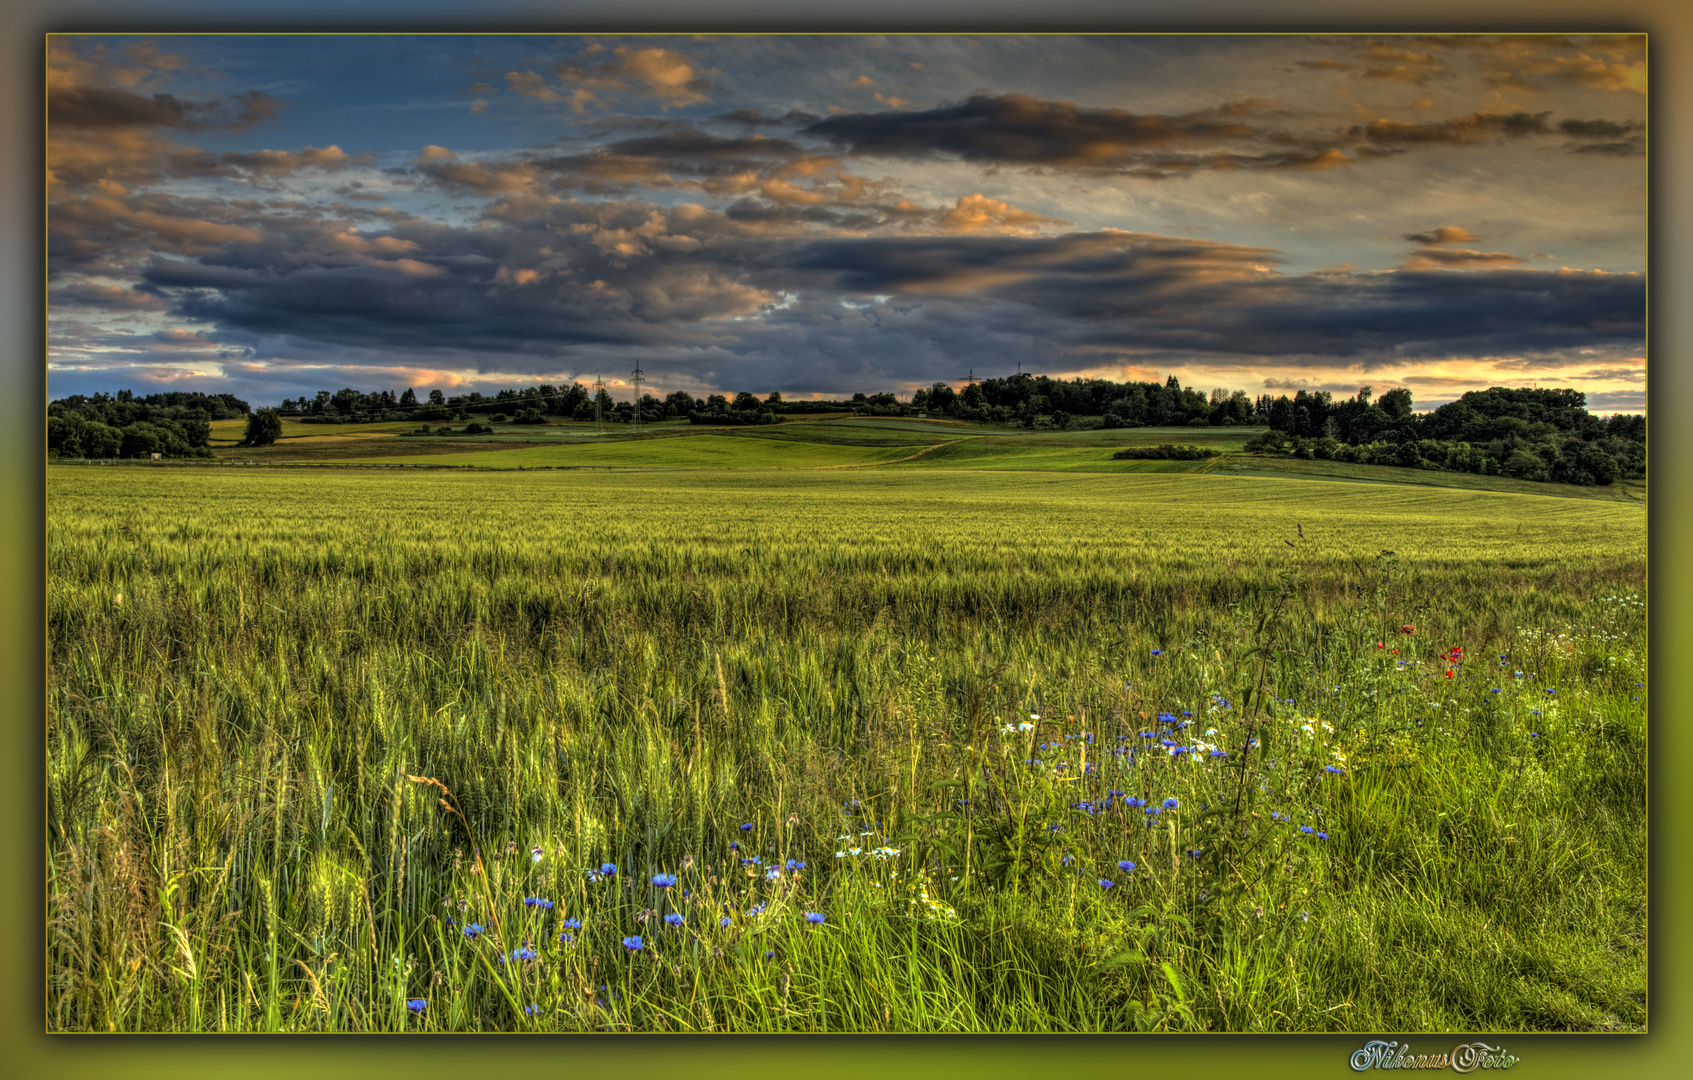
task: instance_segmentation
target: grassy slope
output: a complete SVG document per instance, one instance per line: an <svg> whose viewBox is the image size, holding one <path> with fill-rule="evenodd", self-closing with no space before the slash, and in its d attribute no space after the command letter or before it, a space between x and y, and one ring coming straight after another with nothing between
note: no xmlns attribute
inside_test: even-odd
<svg viewBox="0 0 1693 1080"><path fill-rule="evenodd" d="M1234 454L1259 428L1153 428L1058 432L1019 432L952 421L893 418L799 417L779 425L756 428L709 428L668 421L635 430L617 425L595 435L591 424L563 421L532 427L501 425L489 436L397 437L415 424L311 425L285 420L283 438L272 447L240 448L213 440L215 455L237 461L463 466L488 469L564 467L673 468L828 468L876 466L923 470L1085 472L1137 475L1165 473L1212 473L1251 477L1411 485L1602 500L1641 501L1645 496L1643 483L1587 488L1454 473ZM1223 451L1222 458L1205 461L1114 461L1110 455L1115 448L1167 443L1202 445ZM221 421L226 437L237 438L242 421Z"/></svg>
<svg viewBox="0 0 1693 1080"><path fill-rule="evenodd" d="M381 459L388 464L447 464L485 468L553 468L786 469L862 465L904 457L914 451L908 446L857 446L748 437L713 433L676 438L514 449L455 454L451 458L432 455L403 456Z"/></svg>

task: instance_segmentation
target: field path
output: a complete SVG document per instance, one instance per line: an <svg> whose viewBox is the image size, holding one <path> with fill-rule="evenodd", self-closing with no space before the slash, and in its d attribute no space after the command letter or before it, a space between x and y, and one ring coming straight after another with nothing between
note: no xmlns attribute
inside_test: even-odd
<svg viewBox="0 0 1693 1080"><path fill-rule="evenodd" d="M914 453L904 457L878 462L854 463L848 464L814 467L818 470L855 469L873 468L911 461L940 448L980 436L968 436L925 446Z"/></svg>

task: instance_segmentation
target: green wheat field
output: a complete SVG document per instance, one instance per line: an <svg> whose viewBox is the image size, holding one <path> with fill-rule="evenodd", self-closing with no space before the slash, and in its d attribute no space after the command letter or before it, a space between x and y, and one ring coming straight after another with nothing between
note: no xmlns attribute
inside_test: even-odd
<svg viewBox="0 0 1693 1080"><path fill-rule="evenodd" d="M220 453L214 466L53 466L47 471L47 1018L53 1030L139 1032L1642 1031L1646 1015L1645 506L1624 494L1440 476L1346 466L1306 475L1232 455L1200 462L1110 461L1111 446L1172 441L1168 433L1016 434L862 421L756 436L675 428L615 441L556 431L437 446L393 434Z"/></svg>

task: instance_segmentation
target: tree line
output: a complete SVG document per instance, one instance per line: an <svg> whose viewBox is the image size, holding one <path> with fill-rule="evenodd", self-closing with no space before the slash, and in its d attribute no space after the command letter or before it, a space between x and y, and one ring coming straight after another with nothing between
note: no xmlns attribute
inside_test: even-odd
<svg viewBox="0 0 1693 1080"><path fill-rule="evenodd" d="M1349 462L1452 471L1591 486L1646 476L1646 422L1643 416L1619 415L1603 418L1587 411L1585 394L1574 389L1494 388L1466 393L1457 400L1425 413L1415 413L1411 392L1400 387L1373 401L1371 387L1363 387L1353 398L1336 400L1328 392L1300 392L1290 399L1284 395L1266 403L1265 414L1270 430L1247 444L1248 451Z"/></svg>
<svg viewBox="0 0 1693 1080"><path fill-rule="evenodd" d="M150 458L152 454L173 458L210 456L208 445L211 421L238 418L251 414L250 404L232 395L174 391L137 396L129 389L116 394L72 395L48 403L47 436L49 452L64 458Z"/></svg>
<svg viewBox="0 0 1693 1080"><path fill-rule="evenodd" d="M644 422L687 417L701 423L768 423L787 415L844 412L878 416L936 416L1037 428L1172 426L1218 426L1262 422L1262 400L1255 402L1242 391L1203 391L1182 387L1175 376L1159 382L1117 382L1101 379L1054 380L1046 376L1022 374L975 381L959 392L943 381L916 392L906 401L889 392L853 394L850 398L789 401L776 391L762 398L748 392L697 397L680 390L661 397L644 393L637 402L615 400L603 389L596 392L578 383L561 387L543 383L520 389L504 389L491 396L476 392L448 396L437 388L421 398L415 390L362 392L350 388L282 401L277 414L309 423L362 423L399 420L464 421L475 415L516 422L544 422L549 417L594 420L596 403L601 421L625 423Z"/></svg>

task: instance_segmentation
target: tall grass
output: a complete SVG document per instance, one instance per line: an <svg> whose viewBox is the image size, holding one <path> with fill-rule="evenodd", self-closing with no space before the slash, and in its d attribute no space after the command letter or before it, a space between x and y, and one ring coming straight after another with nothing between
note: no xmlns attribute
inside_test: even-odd
<svg viewBox="0 0 1693 1080"><path fill-rule="evenodd" d="M416 476L53 469L48 482L48 1016L62 1030L1214 1030L1607 1029L1644 1023L1644 716L1643 517L1638 507L1543 498L1179 476L689 474Z"/></svg>

